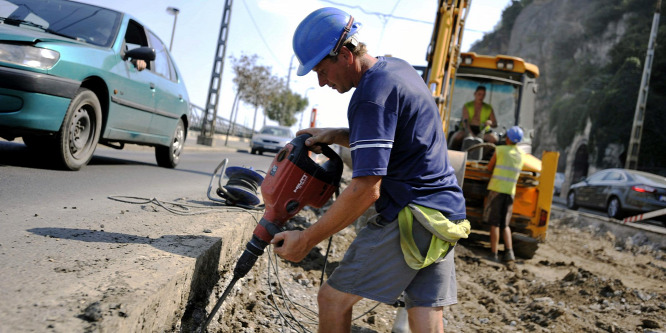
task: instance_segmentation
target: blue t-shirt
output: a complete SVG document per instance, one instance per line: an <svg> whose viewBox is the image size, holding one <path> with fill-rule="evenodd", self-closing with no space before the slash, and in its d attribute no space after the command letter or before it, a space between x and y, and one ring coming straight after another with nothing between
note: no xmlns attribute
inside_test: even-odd
<svg viewBox="0 0 666 333"><path fill-rule="evenodd" d="M409 64L402 60L395 58L378 57L377 63L364 73L350 101L348 112L348 121L350 125L350 145L353 163L353 177L368 176L382 176L380 197L375 204L377 211L387 220L395 219L399 211L409 203L413 203L439 210L450 220L465 219L465 201L461 190L457 183L454 170L449 164L446 144L438 109L434 100L423 80Z"/></svg>

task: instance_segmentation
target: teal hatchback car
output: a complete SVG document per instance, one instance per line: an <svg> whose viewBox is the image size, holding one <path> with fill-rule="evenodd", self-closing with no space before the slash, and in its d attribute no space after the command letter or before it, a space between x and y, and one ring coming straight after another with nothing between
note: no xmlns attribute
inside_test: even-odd
<svg viewBox="0 0 666 333"><path fill-rule="evenodd" d="M78 170L89 162L98 143L121 149L126 143L154 146L157 165L173 168L178 164L187 133L190 106L187 92L181 76L168 50L159 38L130 15L101 7L65 0L0 0L0 137L10 141L21 136L27 146L41 152L66 169Z"/></svg>

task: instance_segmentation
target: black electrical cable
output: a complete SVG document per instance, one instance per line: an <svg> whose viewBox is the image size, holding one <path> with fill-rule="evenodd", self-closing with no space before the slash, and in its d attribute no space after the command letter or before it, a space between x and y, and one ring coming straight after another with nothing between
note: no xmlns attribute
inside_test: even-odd
<svg viewBox="0 0 666 333"><path fill-rule="evenodd" d="M179 215L190 215L205 214L217 211L244 211L250 213L248 208L228 206L224 207L208 206L196 204L190 204L178 202L166 201L162 201L155 198L148 198L132 196L107 196L108 199L125 203L136 204L154 204L166 210L171 213ZM198 211L192 210L192 208L199 209Z"/></svg>
<svg viewBox="0 0 666 333"><path fill-rule="evenodd" d="M326 253L324 259L324 263L321 274L320 281L320 288L323 284L323 281L326 270L328 259L327 261L329 254L332 242L332 236L330 236L328 242Z"/></svg>
<svg viewBox="0 0 666 333"><path fill-rule="evenodd" d="M254 193L257 194L260 186L251 176L237 174L230 178L229 179L226 186L234 187L239 188L245 189Z"/></svg>
<svg viewBox="0 0 666 333"><path fill-rule="evenodd" d="M282 293L282 297L285 303L285 307L293 319L297 320L296 318L289 308L286 303L288 302L301 314L313 322L314 320L313 318L309 317L298 309L296 302L292 301L282 284L278 274L278 266L277 255L273 254L275 258L274 269L278 285ZM308 330L300 324L300 321L298 321L299 326L304 330Z"/></svg>
<svg viewBox="0 0 666 333"><path fill-rule="evenodd" d="M277 271L278 267L277 262L277 258L274 264L271 259L271 255L268 253L269 267L267 271L267 279L269 290L271 294L271 301L273 302L273 306L278 312L283 319L290 327L292 329L297 331L297 329L291 324L289 319L280 309L278 303L276 299L277 295L273 294L271 286L270 277L270 273L271 267L276 267L274 268L276 275L277 284L282 294L283 301L285 302L284 306L293 320L299 325L303 332L309 332L291 312L289 308L286 303L288 299L288 301L293 304L293 303L289 298L287 294L285 289L282 285Z"/></svg>

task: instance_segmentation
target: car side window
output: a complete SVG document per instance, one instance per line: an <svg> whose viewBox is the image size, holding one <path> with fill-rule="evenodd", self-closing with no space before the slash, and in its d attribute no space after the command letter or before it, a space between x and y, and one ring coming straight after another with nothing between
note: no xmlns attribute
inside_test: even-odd
<svg viewBox="0 0 666 333"><path fill-rule="evenodd" d="M170 80L172 79L171 74L171 65L169 60L169 56L166 48L162 42L152 32L148 31L148 34L150 42L150 46L155 50L156 56L154 61L155 65L154 71L158 74Z"/></svg>
<svg viewBox="0 0 666 333"><path fill-rule="evenodd" d="M145 47L149 46L147 37L144 29L141 25L131 19L128 24L128 27L126 32L124 42L125 40L125 52L139 47ZM151 65L150 62L147 62L147 69L151 69Z"/></svg>
<svg viewBox="0 0 666 333"><path fill-rule="evenodd" d="M594 174L588 178L588 181L599 181L603 179L607 174L607 172L601 172Z"/></svg>
<svg viewBox="0 0 666 333"><path fill-rule="evenodd" d="M609 180L616 181L623 180L623 178L622 174L616 171L612 171L614 172L610 172L602 179L605 180Z"/></svg>

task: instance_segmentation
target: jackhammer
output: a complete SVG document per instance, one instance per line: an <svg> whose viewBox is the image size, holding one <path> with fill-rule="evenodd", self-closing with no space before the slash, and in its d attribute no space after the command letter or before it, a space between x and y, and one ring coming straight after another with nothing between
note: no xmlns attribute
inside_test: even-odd
<svg viewBox="0 0 666 333"><path fill-rule="evenodd" d="M261 193L264 201L265 211L263 216L254 230L252 237L236 264L231 281L219 299L201 328L201 332L205 331L208 325L237 281L248 273L264 250L276 234L284 230L285 223L305 206L320 208L328 201L334 192L338 189L343 168L343 163L340 157L327 145L321 145L322 152L329 160L321 165L314 162L309 156L305 141L311 135L305 134L295 138L277 153L268 170L265 178L261 184Z"/></svg>

